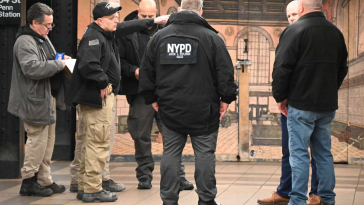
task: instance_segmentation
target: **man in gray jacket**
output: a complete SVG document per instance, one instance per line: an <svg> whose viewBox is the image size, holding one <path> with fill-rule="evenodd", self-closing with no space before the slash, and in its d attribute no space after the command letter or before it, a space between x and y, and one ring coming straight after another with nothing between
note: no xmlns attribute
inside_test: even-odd
<svg viewBox="0 0 364 205"><path fill-rule="evenodd" d="M27 13L27 24L19 29L14 47L13 56L13 70L8 111L12 114L19 117L24 123L24 127L28 138L26 144L26 148L23 167L21 169L21 174L23 179L20 191L20 195L31 196L48 196L54 193L61 193L65 191L65 186L54 183L51 176L50 163L54 147L55 139L56 104L59 109L65 109L63 85L54 86L56 81L62 81L63 75L61 72L65 66L64 60L55 60L56 51L47 36L50 30L54 27L53 20L53 10L45 4L37 3L30 7Z"/></svg>

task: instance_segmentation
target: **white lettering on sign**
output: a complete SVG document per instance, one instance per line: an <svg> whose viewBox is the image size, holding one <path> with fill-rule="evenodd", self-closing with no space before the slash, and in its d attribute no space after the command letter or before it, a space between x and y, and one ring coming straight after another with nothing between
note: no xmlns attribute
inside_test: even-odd
<svg viewBox="0 0 364 205"><path fill-rule="evenodd" d="M20 17L20 13L15 13L11 11L10 12L6 12L0 11L0 17L8 17L19 18Z"/></svg>
<svg viewBox="0 0 364 205"><path fill-rule="evenodd" d="M4 11L9 10L13 10L13 6L6 6L0 5L0 9Z"/></svg>
<svg viewBox="0 0 364 205"><path fill-rule="evenodd" d="M184 58L184 56L191 56L191 52L192 48L191 44L169 44L168 42L167 47L167 54L169 57Z"/></svg>

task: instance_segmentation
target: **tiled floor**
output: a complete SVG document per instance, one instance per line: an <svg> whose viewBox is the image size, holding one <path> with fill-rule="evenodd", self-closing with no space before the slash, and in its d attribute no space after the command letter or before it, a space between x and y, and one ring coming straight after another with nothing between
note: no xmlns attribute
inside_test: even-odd
<svg viewBox="0 0 364 205"><path fill-rule="evenodd" d="M280 172L281 168L279 163L257 162L217 162L216 171L218 194L216 201L225 205L256 205L257 198L267 197L275 190L279 182ZM155 166L153 188L150 190L140 190L136 189L137 183L135 176L135 171L136 163L130 162L112 162L110 166L112 179L125 184L127 188L125 191L118 194L119 200L109 204L132 205L161 205L162 203L159 195L160 169L159 162ZM337 194L336 205L364 205L364 169L363 165L335 165L336 181L336 186L335 191ZM21 180L0 180L0 205L53 204L65 204L70 205L83 203L75 198L76 194L68 192L68 190L64 193L45 198L35 197L27 197L19 196L18 193L20 188ZM69 162L54 162L52 165L53 178L57 183L66 185L67 189L69 188L70 179L69 174ZM198 200L197 194L193 191L184 191L180 193L179 205L196 205ZM194 163L190 162L185 162L187 179L194 183L193 177L194 167Z"/></svg>
<svg viewBox="0 0 364 205"><path fill-rule="evenodd" d="M226 161L236 161L235 155L236 157L238 154L238 132L237 123L233 123L230 127L224 128L220 127L219 132L216 154L220 160L228 159ZM344 142L339 142L338 138L331 136L332 140L332 153L334 157L335 162L347 162L349 157L350 163L364 164L364 149L361 150L351 145L348 145ZM251 158L252 161L277 161L281 159L281 146L254 146L250 145L250 150L254 150L254 154ZM124 134L116 134L112 154L116 156L119 155L134 155L135 151L134 146L134 142L131 137L129 133ZM155 155L161 155L163 151L163 144L152 140L152 153ZM183 154L188 156L193 155L192 143L187 142L183 152ZM230 155L227 159L226 157Z"/></svg>

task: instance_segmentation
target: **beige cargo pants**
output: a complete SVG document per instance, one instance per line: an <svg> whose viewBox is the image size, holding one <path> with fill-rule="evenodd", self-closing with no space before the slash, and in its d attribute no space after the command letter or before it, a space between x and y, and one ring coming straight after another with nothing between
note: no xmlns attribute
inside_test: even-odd
<svg viewBox="0 0 364 205"><path fill-rule="evenodd" d="M53 183L50 166L52 156L55 142L55 131L56 123L50 125L42 126L35 126L28 124L24 122L24 127L27 134L26 148L25 153L24 160L24 164L21 170L22 179L27 179L33 177L38 171L38 183L43 186L47 186ZM52 99L53 107L54 111L56 111L56 106L54 97Z"/></svg>
<svg viewBox="0 0 364 205"><path fill-rule="evenodd" d="M71 162L70 167L71 184L78 184L78 172L80 167L81 161L81 151L83 143L83 138L85 135L81 133L80 135L80 130L84 129L84 124L80 123L81 122L83 117L81 114L80 110L80 106L79 105L75 108L78 114L78 120L76 128L77 128L76 144L75 145L74 160ZM116 103L114 103L113 112L113 120L111 128L110 137L110 144L109 155L106 161L106 163L104 169L102 173L102 181L108 181L110 178L109 164L110 158L111 153L114 140L115 130L115 125L116 107Z"/></svg>
<svg viewBox="0 0 364 205"><path fill-rule="evenodd" d="M110 149L110 137L111 127L113 127L113 110L115 102L115 97L113 93L107 97L106 102L103 101L103 108L101 109L83 105L80 105L80 111L82 118L80 122L80 127L79 134L83 139L81 151L81 161L78 176L78 190L83 191L86 193L91 193L100 192L102 189L102 175L106 162L109 157Z"/></svg>

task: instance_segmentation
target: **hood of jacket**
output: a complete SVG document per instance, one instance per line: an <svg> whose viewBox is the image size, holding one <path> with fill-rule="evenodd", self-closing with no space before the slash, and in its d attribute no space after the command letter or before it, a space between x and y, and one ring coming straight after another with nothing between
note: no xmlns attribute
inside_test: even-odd
<svg viewBox="0 0 364 205"><path fill-rule="evenodd" d="M37 33L33 30L30 28L30 24L25 24L25 25L20 27L18 30L17 34L16 35L16 39L21 36L24 35L29 35L35 37L37 37L37 40L40 39L44 41L45 41L45 38Z"/></svg>
<svg viewBox="0 0 364 205"><path fill-rule="evenodd" d="M136 10L132 12L127 15L124 19L124 21L128 21L132 20L137 19L138 15L138 10Z"/></svg>
<svg viewBox="0 0 364 205"><path fill-rule="evenodd" d="M217 33L218 33L205 19L196 13L192 11L182 11L171 15L166 25L165 24L166 28L169 24L198 24Z"/></svg>

